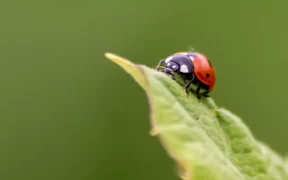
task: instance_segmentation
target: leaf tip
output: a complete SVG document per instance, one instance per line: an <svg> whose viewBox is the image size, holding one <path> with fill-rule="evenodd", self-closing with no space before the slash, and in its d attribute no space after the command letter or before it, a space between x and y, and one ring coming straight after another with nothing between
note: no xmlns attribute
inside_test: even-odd
<svg viewBox="0 0 288 180"><path fill-rule="evenodd" d="M118 59L123 59L115 54L108 52L107 52L104 54L106 58L116 63L118 61L120 60Z"/></svg>
<svg viewBox="0 0 288 180"><path fill-rule="evenodd" d="M127 59L124 58L118 55L108 52L107 52L104 54L106 58L110 60L119 65L123 64L124 66L124 64L132 66L135 66L132 62Z"/></svg>
<svg viewBox="0 0 288 180"><path fill-rule="evenodd" d="M109 52L105 52L104 54L106 58L110 59L111 56L113 56L113 54Z"/></svg>

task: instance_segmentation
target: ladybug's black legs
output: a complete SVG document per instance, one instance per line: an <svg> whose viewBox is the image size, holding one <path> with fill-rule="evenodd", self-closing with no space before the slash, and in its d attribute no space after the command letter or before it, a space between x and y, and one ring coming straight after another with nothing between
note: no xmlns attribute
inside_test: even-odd
<svg viewBox="0 0 288 180"><path fill-rule="evenodd" d="M170 74L170 75L173 80L177 80L176 79L174 74Z"/></svg>
<svg viewBox="0 0 288 180"><path fill-rule="evenodd" d="M161 65L164 61L164 59L163 59L161 60L160 60L156 68L157 72L161 66Z"/></svg>
<svg viewBox="0 0 288 180"><path fill-rule="evenodd" d="M185 91L187 96L189 96L188 89L194 80L194 77L196 76L193 75L190 80L189 80L185 86Z"/></svg>
<svg viewBox="0 0 288 180"><path fill-rule="evenodd" d="M200 100L201 99L200 94L200 90L201 86L200 84L197 88L196 92L198 100L199 99ZM208 93L209 93L209 90L208 90L203 93L201 94L205 97L210 97Z"/></svg>
<svg viewBox="0 0 288 180"><path fill-rule="evenodd" d="M209 91L205 91L203 94L204 97L210 97L208 93L209 93Z"/></svg>
<svg viewBox="0 0 288 180"><path fill-rule="evenodd" d="M199 93L200 91L201 85L199 85L196 90L196 94L198 99L200 100L201 98Z"/></svg>

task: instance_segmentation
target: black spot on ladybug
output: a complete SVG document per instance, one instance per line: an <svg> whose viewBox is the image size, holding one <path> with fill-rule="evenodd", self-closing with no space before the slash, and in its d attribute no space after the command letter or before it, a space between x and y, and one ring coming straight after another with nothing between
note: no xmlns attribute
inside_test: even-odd
<svg viewBox="0 0 288 180"><path fill-rule="evenodd" d="M208 73L206 73L206 78L209 78L210 76L210 74Z"/></svg>

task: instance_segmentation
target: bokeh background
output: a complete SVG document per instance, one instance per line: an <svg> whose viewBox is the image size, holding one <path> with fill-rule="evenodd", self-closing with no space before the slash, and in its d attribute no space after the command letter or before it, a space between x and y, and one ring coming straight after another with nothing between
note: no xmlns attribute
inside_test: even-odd
<svg viewBox="0 0 288 180"><path fill-rule="evenodd" d="M288 30L287 21L288 15L287 8L288 2L284 0L266 1L233 1L227 0L209 1L181 0L177 1L153 0L138 1L130 0L65 1L61 0L40 1L32 0L0 0L0 162L0 179L7 180L112 180L116 179L131 180L174 180L178 179L174 163L167 155L157 138L149 136L149 110L145 93L127 73L104 57L105 52L113 52L136 62L152 67L161 59L175 52L186 50L191 46L208 56L217 70L217 85L212 95L219 106L227 108L242 117L258 139L268 144L283 155L288 150L287 135L288 116L287 111L288 101L287 62Z"/></svg>

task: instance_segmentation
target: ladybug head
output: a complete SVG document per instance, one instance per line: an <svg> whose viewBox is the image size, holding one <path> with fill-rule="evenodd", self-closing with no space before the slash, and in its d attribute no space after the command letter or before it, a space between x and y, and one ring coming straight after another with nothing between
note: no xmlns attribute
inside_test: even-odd
<svg viewBox="0 0 288 180"><path fill-rule="evenodd" d="M169 63L168 61L165 67L166 74L167 73L169 73L178 72L180 68L178 64L172 61L169 61Z"/></svg>

